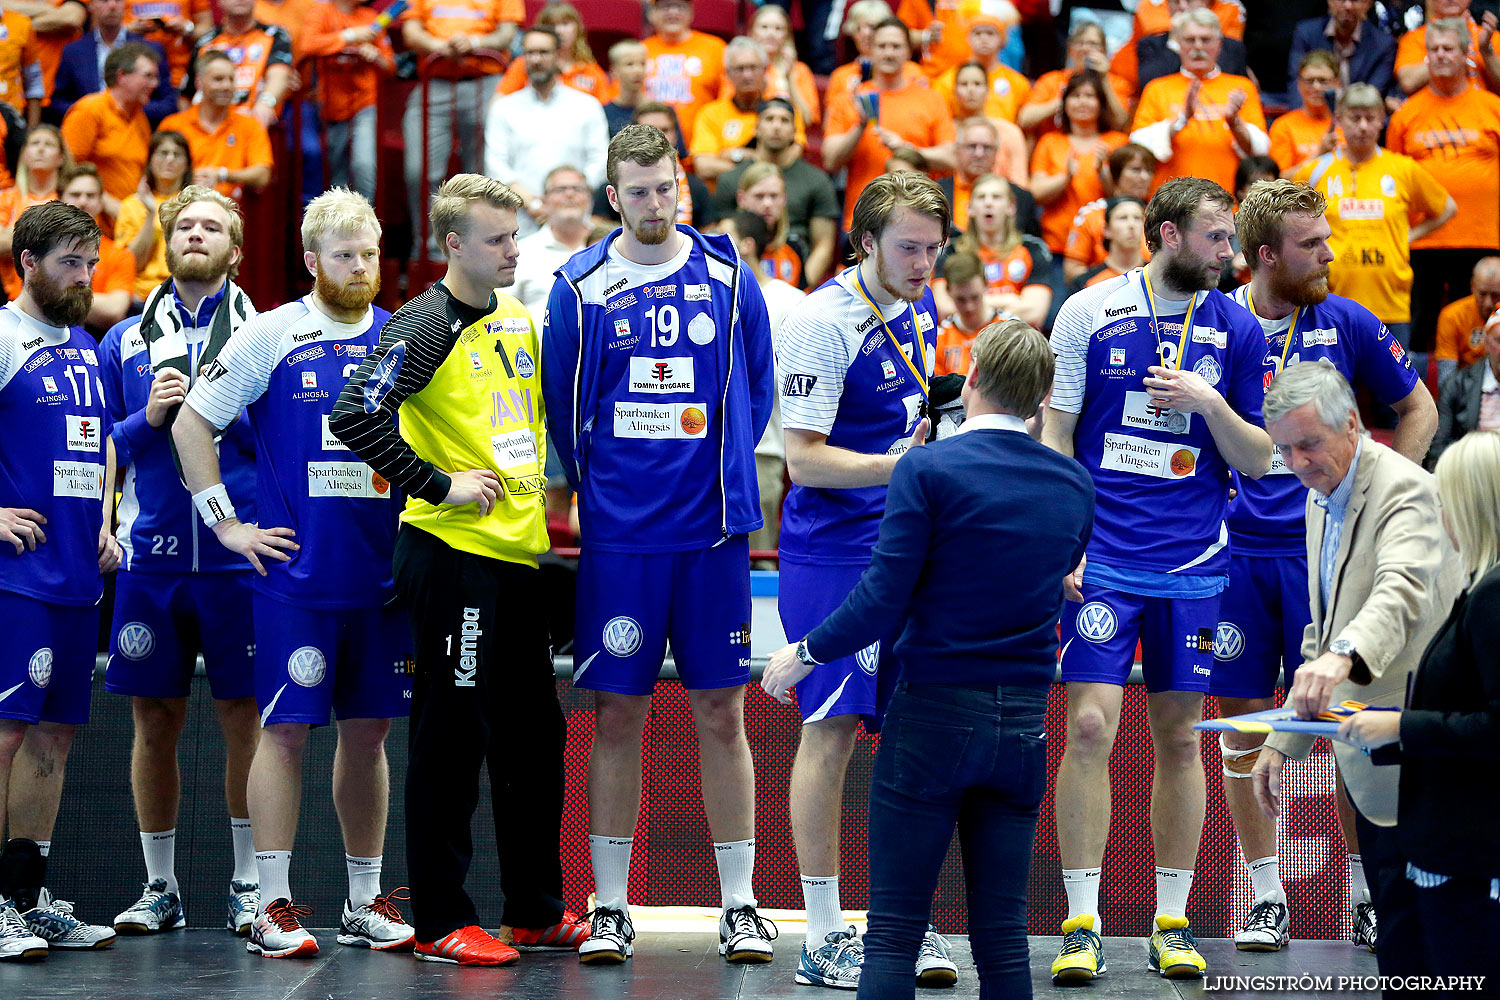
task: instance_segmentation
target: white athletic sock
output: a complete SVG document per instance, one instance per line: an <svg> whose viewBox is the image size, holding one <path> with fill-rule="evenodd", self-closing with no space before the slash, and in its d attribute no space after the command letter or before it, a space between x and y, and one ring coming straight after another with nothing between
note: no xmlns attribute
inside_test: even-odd
<svg viewBox="0 0 1500 1000"><path fill-rule="evenodd" d="M1067 900L1066 919L1084 915L1092 915L1094 919L1093 931L1102 935L1102 922L1099 911L1099 900L1102 868L1089 868L1087 869L1062 869L1062 876Z"/></svg>
<svg viewBox="0 0 1500 1000"><path fill-rule="evenodd" d="M270 903L278 899L291 899L289 875L291 851L260 851L255 854L258 883L261 887L260 900L257 915L264 912Z"/></svg>
<svg viewBox="0 0 1500 1000"><path fill-rule="evenodd" d="M1253 893L1256 901L1275 893L1279 902L1285 902L1285 894L1279 873L1279 859L1277 854L1249 862Z"/></svg>
<svg viewBox="0 0 1500 1000"><path fill-rule="evenodd" d="M612 905L628 912L628 880L633 837L613 837L589 834L591 862L595 885L595 905Z"/></svg>
<svg viewBox="0 0 1500 1000"><path fill-rule="evenodd" d="M755 857L755 839L734 842L715 842L713 846L721 885L721 908L726 909L731 905L731 898L738 897L742 904L758 905L754 897L753 876Z"/></svg>
<svg viewBox="0 0 1500 1000"><path fill-rule="evenodd" d="M345 855L349 887L349 902L352 909L371 904L379 893L382 857L363 858Z"/></svg>
<svg viewBox="0 0 1500 1000"><path fill-rule="evenodd" d="M167 892L179 893L179 885L175 875L175 829L158 832L141 832L140 836L147 872L147 881L152 882L158 879L165 880Z"/></svg>
<svg viewBox="0 0 1500 1000"><path fill-rule="evenodd" d="M50 840L33 841L37 845L41 857L46 858L50 857L50 850L52 843Z"/></svg>
<svg viewBox="0 0 1500 1000"><path fill-rule="evenodd" d="M837 875L825 877L801 876L801 885L806 913L806 947L811 952L824 945L827 934L844 929Z"/></svg>
<svg viewBox="0 0 1500 1000"><path fill-rule="evenodd" d="M1350 853L1348 856L1350 873L1350 903L1351 909L1359 903L1370 901L1370 895L1363 865L1361 854Z"/></svg>
<svg viewBox="0 0 1500 1000"><path fill-rule="evenodd" d="M256 883L258 878L251 823L249 819L231 818L230 823L232 837L234 858L234 869L231 879L247 883Z"/></svg>
<svg viewBox="0 0 1500 1000"><path fill-rule="evenodd" d="M1156 870L1157 917L1184 918L1193 876L1193 869L1174 869L1157 866Z"/></svg>

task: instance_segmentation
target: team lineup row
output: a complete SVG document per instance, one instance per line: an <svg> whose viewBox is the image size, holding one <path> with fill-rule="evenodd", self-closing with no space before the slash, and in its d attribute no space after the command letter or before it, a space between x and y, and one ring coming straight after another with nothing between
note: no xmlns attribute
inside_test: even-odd
<svg viewBox="0 0 1500 1000"><path fill-rule="evenodd" d="M227 198L191 186L161 209L172 278L97 347L81 330L98 230L83 212L57 203L29 208L15 227L23 294L0 314L0 415L35 432L0 444L0 607L33 626L6 637L0 670L0 757L8 771L61 758L87 712L101 574L120 568L106 688L132 697L138 736L132 778L148 871L146 892L114 922L119 932L163 931L183 921L172 861L176 743L145 745L141 732L180 734L193 661L201 645L229 749L226 784L237 852L227 922L269 958L317 953L289 879L308 728L338 721L334 792L351 884L338 941L464 964L511 964L522 947L575 947L584 963L625 962L633 936L625 888L640 796L640 735L667 641L690 698L722 892L721 952L729 962L769 962L774 932L754 900L754 775L741 714L749 667L748 533L761 525L753 452L778 402L792 484L781 518L781 611L787 636L807 636L855 590L877 546L887 485L903 453L928 441L937 316L928 283L952 219L942 190L916 173L878 177L858 198L850 237L859 259L780 319L776 330L737 240L675 224L679 166L660 131L630 125L610 143L607 174L622 229L560 268L541 330L505 289L515 275L517 195L478 174L452 177L432 200L431 231L443 234L448 274L392 316L370 306L378 290L380 223L360 196L334 190L310 204L302 229L312 294L260 316L232 280L243 253L240 218ZM1356 303L1327 295L1327 225L1318 193L1287 181L1258 185L1239 212L1239 236L1255 278L1232 299L1212 290L1231 257L1232 201L1216 184L1184 177L1156 192L1145 218L1152 263L1069 299L1053 330L1056 382L1032 433L1090 473L1098 504L1085 566L1043 585L1061 609L1063 675L1070 686L1068 748L1056 790L1069 918L1053 978L1077 982L1103 973L1098 877L1109 820L1108 756L1137 640L1142 641L1157 758L1157 914L1148 949L1162 976L1203 974L1185 910L1204 812L1193 724L1208 692L1240 712L1270 705L1283 660L1291 674L1310 615L1303 544L1305 484L1328 496L1315 448L1273 463L1260 399L1284 366L1321 359L1398 411L1397 451L1422 456L1436 420L1431 398L1387 328ZM849 647L803 643L772 660L805 667L794 688L805 725L792 781L792 820L809 919L797 981L876 994L893 954L906 982L952 983L957 972L936 932L881 938L881 963L840 919L837 850L843 778L858 725L879 726L881 677L914 680L987 656L1001 675L947 675L962 682L1050 684L1055 654L1015 656L978 648L894 651L901 627ZM596 908L583 917L564 911L559 857L563 735L535 561L547 544L543 501L549 437L577 499L581 533L574 685L596 693L588 794ZM46 857L63 781L60 765L44 779L11 783L0 814L0 952L11 958L111 943L116 931L83 923L46 888ZM1275 759L1252 739L1225 737L1225 781L1258 898L1237 945L1271 951L1287 942L1288 913L1275 862L1275 824L1255 810L1247 777ZM542 764L496 781L496 823L506 907L500 939L481 931L464 885L479 763L521 749ZM406 800L412 924L379 884L388 794L384 741L392 717L412 715ZM1287 679L1293 700L1314 712L1359 652L1322 654ZM1373 941L1373 908L1356 882L1357 932ZM791 686L775 670L762 683L779 697ZM975 948L982 982L998 975ZM714 589L712 606L680 598Z"/></svg>

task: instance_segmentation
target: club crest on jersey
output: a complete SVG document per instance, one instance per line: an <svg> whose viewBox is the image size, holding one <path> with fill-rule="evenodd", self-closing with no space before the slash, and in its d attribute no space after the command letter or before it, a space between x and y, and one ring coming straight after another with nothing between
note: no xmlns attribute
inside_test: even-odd
<svg viewBox="0 0 1500 1000"><path fill-rule="evenodd" d="M535 365L532 359L523 347L518 347L515 356L515 368L519 378L532 378L535 373Z"/></svg>
<svg viewBox="0 0 1500 1000"><path fill-rule="evenodd" d="M141 622L130 622L121 628L117 638L117 647L121 655L130 660L137 661L147 658L154 651L156 644L154 633L150 627Z"/></svg>
<svg viewBox="0 0 1500 1000"><path fill-rule="evenodd" d="M883 359L881 365L883 376L888 379L892 379L896 377L896 369L894 363L888 359Z"/></svg>
<svg viewBox="0 0 1500 1000"><path fill-rule="evenodd" d="M54 651L49 647L44 647L34 652L28 662L28 677L35 686L44 689L49 685L53 670Z"/></svg>
<svg viewBox="0 0 1500 1000"><path fill-rule="evenodd" d="M1216 386L1222 376L1222 370L1218 362L1212 356L1205 356L1197 361L1193 367L1193 371L1201 377L1211 386Z"/></svg>
<svg viewBox="0 0 1500 1000"><path fill-rule="evenodd" d="M1110 348L1110 366L1123 366L1126 362L1126 350L1123 348Z"/></svg>
<svg viewBox="0 0 1500 1000"><path fill-rule="evenodd" d="M472 368L477 371L483 371L484 367L483 362L480 356L477 352L469 352Z"/></svg>
<svg viewBox="0 0 1500 1000"><path fill-rule="evenodd" d="M1077 613L1076 624L1079 634L1087 641L1095 643L1104 643L1115 636L1118 625L1116 615L1108 605L1101 602L1088 602Z"/></svg>
<svg viewBox="0 0 1500 1000"><path fill-rule="evenodd" d="M292 680L302 687L311 688L317 686L324 678L326 671L326 661L324 655L318 648L311 646L303 646L295 650L288 659L287 666L288 673Z"/></svg>
<svg viewBox="0 0 1500 1000"><path fill-rule="evenodd" d="M49 394L54 394L58 392L56 380L51 376L43 376L42 379L44 391ZM146 365L138 366L139 370L143 371Z"/></svg>
<svg viewBox="0 0 1500 1000"><path fill-rule="evenodd" d="M627 616L618 616L609 620L603 628L602 639L605 649L616 657L626 657L636 652L641 646L643 639L641 627L637 621Z"/></svg>
<svg viewBox="0 0 1500 1000"><path fill-rule="evenodd" d="M1216 660L1225 662L1234 660L1244 651L1245 639L1241 630L1231 622L1219 622L1215 631L1213 651Z"/></svg>
<svg viewBox="0 0 1500 1000"><path fill-rule="evenodd" d="M317 379L315 371L308 370L301 372L301 384L304 389L313 389L317 387Z"/></svg>

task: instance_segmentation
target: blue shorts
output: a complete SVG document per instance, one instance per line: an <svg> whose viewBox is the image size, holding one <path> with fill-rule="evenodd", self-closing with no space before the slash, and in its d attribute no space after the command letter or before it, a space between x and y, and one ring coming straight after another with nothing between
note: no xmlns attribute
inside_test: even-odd
<svg viewBox="0 0 1500 1000"><path fill-rule="evenodd" d="M1221 595L1196 599L1142 596L1086 583L1083 588L1083 605L1067 604L1061 619L1061 679L1065 682L1086 682L1125 685L1130 675L1138 640L1141 646L1144 679L1149 692L1180 691L1208 692L1213 666L1213 643Z"/></svg>
<svg viewBox="0 0 1500 1000"><path fill-rule="evenodd" d="M819 665L794 688L804 724L842 715L861 715L870 729L875 729L877 710L877 673L889 660L893 646L900 633L900 627L853 655ZM843 603L860 579L868 565L811 565L782 560L780 565L778 609L786 637L793 641L802 639Z"/></svg>
<svg viewBox="0 0 1500 1000"><path fill-rule="evenodd" d="M278 723L328 724L331 711L338 719L364 718L387 719L410 715L413 669L411 637L405 612L395 603L368 609L311 609L285 603L255 591L253 600L256 643L255 691L263 725Z"/></svg>
<svg viewBox="0 0 1500 1000"><path fill-rule="evenodd" d="M109 656L105 678L106 691L148 698L187 698L199 653L203 655L212 695L217 700L248 698L255 694L254 672L255 636L249 611L252 601L249 573L158 574L121 571L117 576Z"/></svg>
<svg viewBox="0 0 1500 1000"><path fill-rule="evenodd" d="M594 551L585 546L579 559L573 685L578 688L639 696L652 694L669 640L676 669L684 689L711 689L741 686L750 680L751 609L748 536L738 535L716 547L679 552L639 554Z"/></svg>
<svg viewBox="0 0 1500 1000"><path fill-rule="evenodd" d="M1273 698L1279 677L1285 668L1285 688L1290 689L1296 669L1301 663L1301 646L1305 628L1310 621L1307 558L1303 555L1270 556L1232 555L1228 587L1223 593L1214 646L1215 661L1210 694L1238 698Z"/></svg>
<svg viewBox="0 0 1500 1000"><path fill-rule="evenodd" d="M88 722L100 613L99 605L80 606L51 603L7 591L0 591L0 657L0 716L33 724L43 721L76 725Z"/></svg>

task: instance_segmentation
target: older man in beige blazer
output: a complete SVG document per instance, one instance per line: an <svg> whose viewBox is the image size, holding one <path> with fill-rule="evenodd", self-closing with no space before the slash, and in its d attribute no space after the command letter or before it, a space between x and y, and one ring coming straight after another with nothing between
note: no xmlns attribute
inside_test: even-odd
<svg viewBox="0 0 1500 1000"><path fill-rule="evenodd" d="M1280 456L1310 491L1307 503L1307 546L1312 620L1304 632L1301 665L1286 699L1302 718L1312 718L1331 704L1351 699L1368 705L1398 707L1404 703L1407 680L1462 587L1460 564L1441 525L1435 482L1430 474L1395 451L1363 435L1352 389L1335 368L1320 364L1302 364L1287 368L1273 383L1264 402L1264 421ZM1333 744L1337 766L1355 808L1359 845L1377 914L1387 887L1405 876L1404 866L1394 863L1399 767L1374 765L1368 755L1344 743ZM1256 798L1269 816L1279 813L1279 775L1287 757L1305 759L1316 738L1304 734L1276 733L1269 739L1252 775ZM1387 968L1387 938L1414 931L1379 922L1375 948L1382 974L1402 974Z"/></svg>

